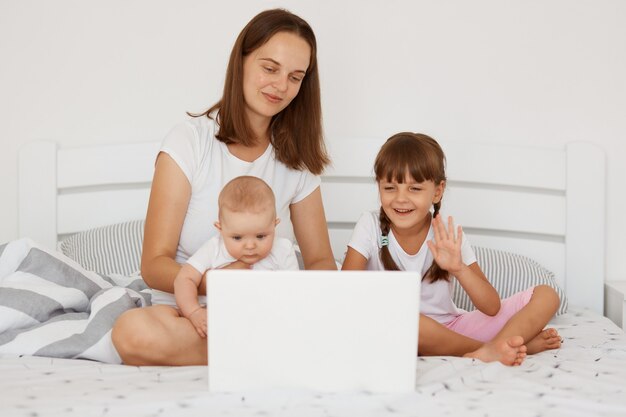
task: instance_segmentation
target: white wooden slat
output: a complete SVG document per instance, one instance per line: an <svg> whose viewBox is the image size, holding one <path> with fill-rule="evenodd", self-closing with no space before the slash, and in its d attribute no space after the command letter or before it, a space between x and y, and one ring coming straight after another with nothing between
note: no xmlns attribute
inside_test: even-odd
<svg viewBox="0 0 626 417"><path fill-rule="evenodd" d="M58 155L58 180L57 185L59 189L74 187L96 186L101 185L142 183L151 182L154 169L155 160L161 142L146 142L143 143L89 147L70 148L59 150Z"/></svg>
<svg viewBox="0 0 626 417"><path fill-rule="evenodd" d="M68 234L106 225L132 220L145 218L149 196L149 188L139 189L111 190L58 195L58 217L57 221L59 234Z"/></svg>
<svg viewBox="0 0 626 417"><path fill-rule="evenodd" d="M485 145L452 143L442 145L447 158L447 175L449 180L498 185L507 185L554 190L564 190L566 185L565 155L562 150L556 150L529 147Z"/></svg>
<svg viewBox="0 0 626 417"><path fill-rule="evenodd" d="M49 249L56 249L57 225L56 221L57 211L56 199L57 147L54 142L38 141L27 144L20 148L19 153L18 173L19 191L18 205L19 211L18 232L20 237L29 237L41 245Z"/></svg>
<svg viewBox="0 0 626 417"><path fill-rule="evenodd" d="M327 222L356 222L363 211L379 208L379 204L377 187L375 183L328 183L322 182L321 189Z"/></svg>
<svg viewBox="0 0 626 417"><path fill-rule="evenodd" d="M479 228L520 233L533 233L557 236L564 236L566 231L565 219L564 215L566 201L564 196L522 191L514 191L459 187L461 186L451 186L446 190L442 203L442 215L452 215L458 223L465 227Z"/></svg>
<svg viewBox="0 0 626 417"><path fill-rule="evenodd" d="M530 147L474 144L468 144L460 142L440 142L447 159L447 176L449 180L475 183L555 190L564 190L566 185L565 154L562 150ZM328 176L340 176L369 177L373 176L373 166L376 155L387 138L380 140L363 138L351 140L336 140L329 143L328 147L334 165L326 171Z"/></svg>
<svg viewBox="0 0 626 417"><path fill-rule="evenodd" d="M457 186L451 186L446 191L443 202L442 214L453 216L459 224L468 227L520 233L533 233L556 236L565 236L565 196L523 191L511 191L496 189L480 189ZM379 203L376 185L361 183L322 183L321 189L328 222L356 222L364 211L379 208Z"/></svg>
<svg viewBox="0 0 626 417"><path fill-rule="evenodd" d="M573 304L585 306L603 315L604 295L603 287L605 276L605 222L606 188L605 153L598 147L588 143L569 143L567 147L567 175L568 179L567 196L567 263L566 270L568 278L566 290L569 298Z"/></svg>
<svg viewBox="0 0 626 417"><path fill-rule="evenodd" d="M329 141L328 145L328 150L331 157L331 165L325 172L325 176L354 177L365 177L369 178L373 177L373 164L378 151L384 142L384 140L365 139L355 139L351 140L341 140Z"/></svg>

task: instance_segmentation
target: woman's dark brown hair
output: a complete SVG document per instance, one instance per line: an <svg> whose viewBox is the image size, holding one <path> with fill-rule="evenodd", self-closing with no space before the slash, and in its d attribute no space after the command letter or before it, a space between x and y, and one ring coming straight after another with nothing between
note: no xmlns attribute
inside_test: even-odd
<svg viewBox="0 0 626 417"><path fill-rule="evenodd" d="M276 158L290 168L300 170L306 169L319 176L330 161L323 141L320 90L318 69L316 39L313 31L306 21L284 9L274 9L264 11L255 16L244 28L239 35L234 45L230 56L222 98L206 112L199 114L189 114L195 117L205 116L212 119L216 109L219 128L216 138L226 144L237 143L246 146L252 145L256 139L246 116L243 88L243 63L245 57L263 45L274 35L280 32L292 33L300 37L308 43L311 50L310 63L297 95L285 109L273 117L270 127L270 137L275 150Z"/></svg>
<svg viewBox="0 0 626 417"><path fill-rule="evenodd" d="M439 144L432 138L424 134L405 132L401 132L390 137L381 148L375 160L374 169L376 180L390 182L395 181L401 184L405 182L407 175L411 177L415 182L432 181L437 185L446 180L445 171L445 156ZM434 281L441 279L449 280L449 273L441 268L434 262L422 278ZM379 252L380 258L385 270L399 270L390 253L387 245L382 245ZM381 206L379 217L382 236L388 236L391 226L390 220ZM438 215L441 205L441 200L434 204L434 216Z"/></svg>

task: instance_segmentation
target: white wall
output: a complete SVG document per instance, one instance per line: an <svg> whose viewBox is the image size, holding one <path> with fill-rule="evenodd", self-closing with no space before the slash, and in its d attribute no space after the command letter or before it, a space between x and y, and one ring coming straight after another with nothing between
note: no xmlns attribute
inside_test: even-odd
<svg viewBox="0 0 626 417"><path fill-rule="evenodd" d="M386 137L400 130L421 131L447 141L503 142L560 147L568 141L584 140L599 144L608 154L607 257L607 279L626 279L620 259L626 251L626 179L626 2L619 0L522 0L428 1L424 0L358 1L215 1L111 0L104 2L77 0L0 0L0 243L17 237L17 150L23 144L36 139L52 139L65 146L94 143L157 140L185 116L184 111L202 111L220 96L228 52L239 30L258 10L278 6L286 7L308 19L318 36L326 135L330 141L346 136Z"/></svg>

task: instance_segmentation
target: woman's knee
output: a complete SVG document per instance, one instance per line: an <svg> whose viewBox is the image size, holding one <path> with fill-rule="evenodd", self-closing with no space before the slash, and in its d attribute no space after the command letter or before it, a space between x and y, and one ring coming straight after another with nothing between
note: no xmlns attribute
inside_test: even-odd
<svg viewBox="0 0 626 417"><path fill-rule="evenodd" d="M150 324L150 317L145 310L139 309L134 309L125 312L119 317L113 327L111 336L114 345L119 354L124 362L138 352L142 352L154 343L150 339L151 332L144 331L155 326Z"/></svg>

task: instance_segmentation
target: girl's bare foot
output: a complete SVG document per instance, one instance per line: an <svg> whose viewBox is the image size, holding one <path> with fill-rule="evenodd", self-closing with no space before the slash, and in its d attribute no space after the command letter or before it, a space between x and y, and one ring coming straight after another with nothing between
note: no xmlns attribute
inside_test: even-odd
<svg viewBox="0 0 626 417"><path fill-rule="evenodd" d="M521 336L514 336L504 340L493 340L486 343L478 349L476 351L465 354L464 357L474 358L486 362L498 361L507 366L517 366L521 364L525 358L527 349Z"/></svg>
<svg viewBox="0 0 626 417"><path fill-rule="evenodd" d="M534 354L550 349L556 349L561 347L561 338L556 329L552 328L548 328L541 332L527 343L527 354Z"/></svg>

